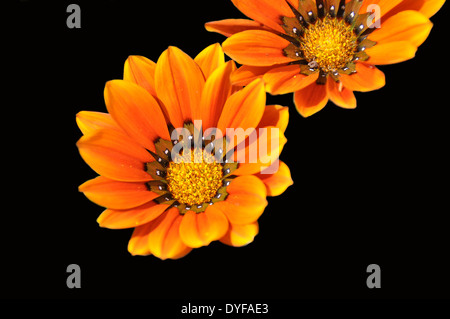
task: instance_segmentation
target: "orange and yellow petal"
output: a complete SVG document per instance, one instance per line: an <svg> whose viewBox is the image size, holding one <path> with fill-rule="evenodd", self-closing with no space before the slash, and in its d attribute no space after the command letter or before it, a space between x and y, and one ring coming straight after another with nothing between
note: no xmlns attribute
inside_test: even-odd
<svg viewBox="0 0 450 319"><path fill-rule="evenodd" d="M105 129L103 128L118 130L120 131L121 129L114 121L109 113L98 112L86 111L80 111L76 116L76 121L79 128L84 135L89 135L95 133L100 129Z"/></svg>
<svg viewBox="0 0 450 319"><path fill-rule="evenodd" d="M257 79L241 90L229 97L225 104L221 115L217 124L217 128L221 130L224 135L227 128L241 128L245 130L248 128L256 128L261 119L262 115L263 115L266 101L266 95L263 80Z"/></svg>
<svg viewBox="0 0 450 319"><path fill-rule="evenodd" d="M207 208L205 212L201 213L197 213L192 211L189 211L184 215L180 224L180 236L182 241L189 247L196 248L209 245L213 241L218 240L224 236L228 229L229 224L227 218L222 211L212 205Z"/></svg>
<svg viewBox="0 0 450 319"><path fill-rule="evenodd" d="M202 93L199 110L200 109L202 124L204 129L215 127L222 113L222 111L227 100L232 92L232 86L230 80L230 75L236 68L234 61L229 61L218 68L208 77Z"/></svg>
<svg viewBox="0 0 450 319"><path fill-rule="evenodd" d="M244 151L240 151L238 147L234 154L234 160L239 163L238 168L234 171L234 175L239 175L237 176L259 173L271 166L278 158L287 140L283 132L277 127L267 126L261 131L258 130L256 141L252 143L245 141L245 146Z"/></svg>
<svg viewBox="0 0 450 319"><path fill-rule="evenodd" d="M327 83L327 93L330 100L335 104L340 107L349 109L353 109L357 107L357 102L353 91L344 86L340 83L336 83L336 82L330 79Z"/></svg>
<svg viewBox="0 0 450 319"><path fill-rule="evenodd" d="M152 179L150 175L143 169L146 163L154 160L148 152L133 140L120 131L108 129L102 129L91 135L82 137L77 143L80 154L86 163L95 171L99 174L108 178L119 181L132 182L145 182Z"/></svg>
<svg viewBox="0 0 450 319"><path fill-rule="evenodd" d="M152 201L138 207L126 210L107 209L98 217L97 221L101 227L113 229L120 229L131 228L143 225L157 218L165 211L170 207L164 204L158 204Z"/></svg>
<svg viewBox="0 0 450 319"><path fill-rule="evenodd" d="M156 63L143 56L129 56L125 62L123 79L130 82L134 83L146 89L152 96L156 97L155 80L155 75Z"/></svg>
<svg viewBox="0 0 450 319"><path fill-rule="evenodd" d="M257 127L257 139L253 143L248 139L244 141L245 147L243 151L236 149L234 155L234 160L240 163L238 167L234 172L235 175L247 175L260 173L277 160L287 140L284 134L288 124L289 116L289 108L278 105L269 105L265 108L263 116ZM265 148L265 152L260 150L263 146ZM265 128L262 132L258 129Z"/></svg>
<svg viewBox="0 0 450 319"><path fill-rule="evenodd" d="M282 22L281 17L285 16L290 17L294 14L285 0L232 0L235 6L243 13L247 16L254 20L259 22L264 25L276 31L281 32L285 32L281 26Z"/></svg>
<svg viewBox="0 0 450 319"><path fill-rule="evenodd" d="M189 253L193 248L186 246L181 239L179 230L183 217L177 208L171 208L150 223L148 229L148 234L147 238L148 242L148 248L151 253L157 257L164 260L167 259L177 259L182 257Z"/></svg>
<svg viewBox="0 0 450 319"><path fill-rule="evenodd" d="M282 194L287 188L293 184L293 182L289 168L283 161L279 161L273 164L279 165L277 170L275 173L267 174L266 175L264 171L255 175L265 184L268 196L277 196ZM273 167L269 167L266 171L273 172Z"/></svg>
<svg viewBox="0 0 450 319"><path fill-rule="evenodd" d="M223 44L223 49L225 53L238 63L242 64L246 64L254 66L271 66L276 64L287 63L291 62L293 60L285 55L282 50L290 44L290 42L275 34L267 31L257 30L248 30L246 31L240 32L226 39Z"/></svg>
<svg viewBox="0 0 450 319"><path fill-rule="evenodd" d="M87 198L98 205L114 209L118 209L120 210L133 208L144 204L161 195L148 191L146 184L142 182L121 182L109 179L103 176L99 176L86 182L79 186L79 191L84 193Z"/></svg>
<svg viewBox="0 0 450 319"><path fill-rule="evenodd" d="M200 52L194 59L194 60L198 65L201 69L203 73L205 79L208 79L211 74L218 68L225 64L225 60L224 53L220 44L216 43L209 46Z"/></svg>
<svg viewBox="0 0 450 319"><path fill-rule="evenodd" d="M105 87L104 95L107 108L116 123L135 141L144 147L150 150L154 150L154 146L153 141L160 137L169 141L170 137L167 127L164 116L158 103L152 95L143 88L134 83L121 80L108 81Z"/></svg>
<svg viewBox="0 0 450 319"><path fill-rule="evenodd" d="M266 91L272 94L282 94L291 93L302 89L309 85L317 80L319 74L318 72L314 74L310 75L306 75L300 74L300 67L297 65L284 65L286 66L277 67L272 69L264 74L263 78L266 84Z"/></svg>
<svg viewBox="0 0 450 319"><path fill-rule="evenodd" d="M370 11L368 11L368 7L371 5L378 5L380 9L380 14L381 18L383 18L395 8L399 6L404 0L372 0L370 1L364 1L363 5L361 7L359 12L360 14L364 14Z"/></svg>
<svg viewBox="0 0 450 319"><path fill-rule="evenodd" d="M128 244L128 250L133 256L140 255L145 256L152 255L149 248L148 241L149 232L152 226L152 222L139 226L135 228L131 237Z"/></svg>
<svg viewBox="0 0 450 319"><path fill-rule="evenodd" d="M289 120L289 108L279 105L267 105L264 110L263 115L258 125L258 128L267 127L271 126L279 128L280 132L284 133L287 127Z"/></svg>
<svg viewBox="0 0 450 319"><path fill-rule="evenodd" d="M255 66L243 65L231 74L231 81L233 85L238 85L243 86L247 85L257 79L263 77L265 73L272 69L275 66Z"/></svg>
<svg viewBox="0 0 450 319"><path fill-rule="evenodd" d="M227 188L228 195L225 201L215 203L214 205L223 212L232 224L240 224L238 225L253 223L261 216L267 204L266 198L267 192L264 184L258 177L251 175L250 175L236 177Z"/></svg>
<svg viewBox="0 0 450 319"><path fill-rule="evenodd" d="M444 5L445 1L445 0L425 0L422 6L419 10L419 11L427 17L429 18L436 14L441 8ZM413 2L410 0L409 0L409 2Z"/></svg>
<svg viewBox="0 0 450 319"><path fill-rule="evenodd" d="M205 25L206 30L212 32L216 32L225 36L229 37L234 34L240 32L247 30L267 30L267 28L262 24L258 22L252 20L244 19L226 19L224 20L208 22Z"/></svg>
<svg viewBox="0 0 450 319"><path fill-rule="evenodd" d="M413 58L418 48L407 41L396 41L392 42L380 43L370 48L366 49L366 53L371 57L365 62L375 65L384 65L397 63L405 61Z"/></svg>
<svg viewBox="0 0 450 319"><path fill-rule="evenodd" d="M183 127L184 121L193 120L195 115L193 113L200 103L201 95L205 81L202 71L197 63L185 53L176 47L170 47L162 53L157 62L155 73L155 84L159 99L163 102L171 123L176 128Z"/></svg>
<svg viewBox="0 0 450 319"><path fill-rule="evenodd" d="M343 85L343 86L352 91L356 91L365 92L379 89L385 85L385 77L384 73L374 66L369 64L361 63L356 63L356 73L349 75L341 74L339 78Z"/></svg>
<svg viewBox="0 0 450 319"><path fill-rule="evenodd" d="M433 25L427 17L421 13L411 10L407 11L402 11L391 17L382 23L381 28L375 30L370 36L370 40L374 41L380 44L388 42L403 41L407 41L418 48L427 38L431 30Z"/></svg>
<svg viewBox="0 0 450 319"><path fill-rule="evenodd" d="M384 17L385 19L402 11L410 10L414 10L419 12L423 14L428 18L432 17L432 16L438 12L445 2L445 0L403 0L396 4L394 8L387 13Z"/></svg>
<svg viewBox="0 0 450 319"><path fill-rule="evenodd" d="M327 89L326 85L320 85L313 83L308 86L298 91L294 92L294 100L295 106L297 110L303 117L307 117L312 115L316 113L325 107L328 101Z"/></svg>
<svg viewBox="0 0 450 319"><path fill-rule="evenodd" d="M235 247L241 247L247 245L252 242L258 233L259 229L258 221L253 223L243 225L231 224L226 234L219 240L224 244Z"/></svg>

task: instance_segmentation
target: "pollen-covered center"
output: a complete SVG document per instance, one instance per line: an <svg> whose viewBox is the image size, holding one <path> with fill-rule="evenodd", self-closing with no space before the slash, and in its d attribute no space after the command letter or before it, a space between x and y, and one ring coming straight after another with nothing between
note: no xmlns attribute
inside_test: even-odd
<svg viewBox="0 0 450 319"><path fill-rule="evenodd" d="M168 184L168 189L174 198L180 203L185 204L190 206L195 205L199 205L203 203L208 202L215 196L218 190L222 185L223 169L222 164L216 163L213 156L202 150L196 149L186 154L182 154L176 159L170 162L167 171L166 179Z"/></svg>
<svg viewBox="0 0 450 319"><path fill-rule="evenodd" d="M341 19L332 18L328 16L322 20L318 19L316 23L310 25L305 31L302 38L300 38L300 47L303 51L306 60L311 64L325 72L331 72L344 67L352 60L358 46L357 42L358 38L352 30L351 26L347 24Z"/></svg>

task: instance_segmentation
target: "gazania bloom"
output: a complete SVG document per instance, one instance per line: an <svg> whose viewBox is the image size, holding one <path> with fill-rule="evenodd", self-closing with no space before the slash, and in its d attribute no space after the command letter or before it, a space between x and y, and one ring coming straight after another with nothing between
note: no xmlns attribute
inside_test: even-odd
<svg viewBox="0 0 450 319"><path fill-rule="evenodd" d="M437 12L445 1L441 0L346 0L231 0L238 9L253 20L241 19L230 19L206 23L207 30L217 32L229 37L223 44L224 52L237 62L244 65L232 75L232 83L244 85L259 77L265 78L267 92L274 94L282 94L294 92L294 101L298 112L306 118L322 109L330 100L340 107L352 109L356 107L355 91L365 92L382 88L385 83L385 75L374 65L383 65L397 63L413 58L418 47L426 40L432 27L429 18Z"/></svg>
<svg viewBox="0 0 450 319"><path fill-rule="evenodd" d="M90 200L107 209L97 218L100 226L113 229L135 228L127 248L132 255L153 255L162 259L183 257L194 248L205 246L216 240L232 246L242 246L252 242L258 231L258 219L267 205L266 196L280 195L292 182L288 167L277 159L286 140L283 134L288 122L288 109L278 105L265 105L264 81L257 79L241 90L231 85L230 75L236 68L233 61L225 62L222 48L216 44L204 49L194 60L176 47L169 47L155 63L141 56L130 56L125 63L124 79L107 82L104 93L108 113L82 111L77 114L77 123L83 134L77 145L82 158L99 176L82 184L79 188ZM233 153L230 144L218 143L219 147L212 149L213 142L228 141L236 136L202 135L209 128L216 128L225 133L227 128L267 128L257 135L257 146L266 145L268 151L249 164L245 161L252 144L247 137L239 142L245 143L245 153ZM198 139L196 146L175 151L178 145L187 146L192 139ZM279 170L273 170L269 163L279 163ZM231 160L225 159L230 152L233 156ZM282 133L272 135L272 129ZM183 135L177 133L183 130L189 133Z"/></svg>

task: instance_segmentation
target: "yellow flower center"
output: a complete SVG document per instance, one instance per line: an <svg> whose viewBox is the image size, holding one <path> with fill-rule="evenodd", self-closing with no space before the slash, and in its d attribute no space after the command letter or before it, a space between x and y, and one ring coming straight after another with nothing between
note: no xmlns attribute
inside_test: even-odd
<svg viewBox="0 0 450 319"><path fill-rule="evenodd" d="M325 72L331 72L344 67L352 60L358 46L357 42L358 38L352 30L351 26L345 23L343 19L337 19L326 16L323 20L318 19L316 23L311 25L306 29L302 38L300 38L300 47L303 51L306 59L309 63L311 67L318 67Z"/></svg>
<svg viewBox="0 0 450 319"><path fill-rule="evenodd" d="M167 171L166 179L168 184L168 189L171 193L174 199L180 203L185 204L190 206L195 205L199 205L206 202L210 202L222 185L223 167L220 163L216 163L214 157L201 149L197 149L186 154L182 154L177 158L170 162Z"/></svg>

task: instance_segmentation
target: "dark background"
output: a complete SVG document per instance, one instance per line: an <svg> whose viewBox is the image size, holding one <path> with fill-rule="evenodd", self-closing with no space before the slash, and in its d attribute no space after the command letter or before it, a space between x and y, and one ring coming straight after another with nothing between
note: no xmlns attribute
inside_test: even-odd
<svg viewBox="0 0 450 319"><path fill-rule="evenodd" d="M268 97L268 103L290 106L290 120L286 135L288 141L280 158L289 165L295 184L279 197L269 198L269 204L260 220L260 232L253 243L243 248L232 248L217 242L192 252L183 259L162 261L154 257L132 257L126 249L132 230L111 230L100 228L95 220L103 209L89 201L76 188L96 175L79 156L75 143L81 136L75 122L75 114L81 110L104 111L103 90L106 80L122 78L123 65L128 55L143 55L155 61L169 45L177 46L193 57L208 45L225 40L223 36L205 31L203 23L214 20L245 17L227 0L207 1L57 1L49 3L25 1L10 1L12 7L1 11L5 25L2 31L6 88L2 105L2 137L6 150L2 159L4 192L2 219L1 298L16 299L138 298L143 299L239 298L288 299L362 299L449 298L449 229L445 217L449 212L448 161L448 65L447 30L443 10L431 19L436 24L428 40L420 47L415 59L400 64L379 67L386 75L386 86L380 90L367 93L356 93L358 104L357 110L345 110L331 104L314 116L304 119L295 110L291 94ZM82 289L66 288L67 266L73 263L80 265ZM72 2L81 6L81 29L68 29L66 8ZM368 289L366 267L373 262L381 267L381 289Z"/></svg>

